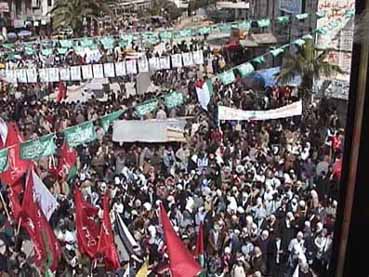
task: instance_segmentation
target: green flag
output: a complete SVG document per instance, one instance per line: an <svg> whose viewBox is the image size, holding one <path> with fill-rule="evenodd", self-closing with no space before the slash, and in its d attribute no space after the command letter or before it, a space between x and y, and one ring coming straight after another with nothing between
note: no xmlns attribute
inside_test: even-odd
<svg viewBox="0 0 369 277"><path fill-rule="evenodd" d="M307 13L303 13L301 14L297 14L295 17L299 20L303 20L307 18L308 18L309 14Z"/></svg>
<svg viewBox="0 0 369 277"><path fill-rule="evenodd" d="M284 52L284 49L282 48L276 48L278 49L274 49L269 52L271 53L273 57L276 57Z"/></svg>
<svg viewBox="0 0 369 277"><path fill-rule="evenodd" d="M0 173L1 173L5 171L6 171L8 164L8 149L6 148L1 150L0 151Z"/></svg>
<svg viewBox="0 0 369 277"><path fill-rule="evenodd" d="M224 85L226 85L230 84L235 81L235 76L233 70L229 70L229 71L224 72L219 75L219 77L221 81Z"/></svg>
<svg viewBox="0 0 369 277"><path fill-rule="evenodd" d="M109 127L113 121L117 120L123 113L123 110L118 110L120 111L113 112L104 116L100 118L100 124L106 133L108 131Z"/></svg>
<svg viewBox="0 0 369 277"><path fill-rule="evenodd" d="M288 24L289 22L289 16L279 16L281 17L277 17L277 23L284 25L284 24Z"/></svg>
<svg viewBox="0 0 369 277"><path fill-rule="evenodd" d="M225 24L221 24L217 27L219 27L220 32L225 33L229 33L231 31L232 27L232 25L231 24L223 23Z"/></svg>
<svg viewBox="0 0 369 277"><path fill-rule="evenodd" d="M147 102L140 105L139 105L135 108L136 110L137 115L141 117L148 113L152 112L157 108L158 104L158 100L151 100Z"/></svg>
<svg viewBox="0 0 369 277"><path fill-rule="evenodd" d="M293 40L293 44L300 46L304 45L305 44L305 40L303 39L298 39L294 41Z"/></svg>
<svg viewBox="0 0 369 277"><path fill-rule="evenodd" d="M103 45L105 49L113 49L114 47L115 40L113 38L109 37L105 37L101 39L100 40L100 41Z"/></svg>
<svg viewBox="0 0 369 277"><path fill-rule="evenodd" d="M201 27L200 29L199 27L198 34L202 35L209 34L211 32L211 28L209 27Z"/></svg>
<svg viewBox="0 0 369 277"><path fill-rule="evenodd" d="M265 62L265 58L262 56L260 56L255 58L251 61L257 64L263 64Z"/></svg>
<svg viewBox="0 0 369 277"><path fill-rule="evenodd" d="M319 11L315 13L317 14L316 15L318 19L325 17L326 13L325 11Z"/></svg>
<svg viewBox="0 0 369 277"><path fill-rule="evenodd" d="M173 36L173 33L170 31L165 31L160 33L160 38L163 40L171 40Z"/></svg>
<svg viewBox="0 0 369 277"><path fill-rule="evenodd" d="M241 30L249 30L251 28L251 24L250 21L244 20L246 21L243 21L238 24L238 28Z"/></svg>
<svg viewBox="0 0 369 277"><path fill-rule="evenodd" d="M36 139L31 141L27 141L23 143L21 143L20 152L21 159L26 160L37 160L43 157L50 156L54 154L55 154L56 147L53 134L51 134Z"/></svg>
<svg viewBox="0 0 369 277"><path fill-rule="evenodd" d="M73 46L73 41L71 40L61 40L59 41L62 48L72 48Z"/></svg>
<svg viewBox="0 0 369 277"><path fill-rule="evenodd" d="M183 94L175 91L165 96L164 99L165 104L168 109L174 108L183 104L184 100L183 98Z"/></svg>
<svg viewBox="0 0 369 277"><path fill-rule="evenodd" d="M70 127L64 130L64 132L67 142L70 147L75 147L79 145L87 143L95 140L96 138L96 133L95 128L92 122L88 121L83 123L76 126Z"/></svg>
<svg viewBox="0 0 369 277"><path fill-rule="evenodd" d="M184 38L191 37L192 33L192 29L186 29L176 32L175 37L176 39L180 38Z"/></svg>
<svg viewBox="0 0 369 277"><path fill-rule="evenodd" d="M244 63L237 67L237 68L239 71L242 77L244 77L248 75L254 71L255 70L252 64L250 63Z"/></svg>

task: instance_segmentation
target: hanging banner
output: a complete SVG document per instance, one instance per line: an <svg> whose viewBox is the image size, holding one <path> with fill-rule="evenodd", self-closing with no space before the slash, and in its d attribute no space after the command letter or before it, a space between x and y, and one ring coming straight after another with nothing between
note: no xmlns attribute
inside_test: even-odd
<svg viewBox="0 0 369 277"><path fill-rule="evenodd" d="M204 60L203 51L199 50L198 51L194 51L193 54L193 60L195 64L199 65L204 64Z"/></svg>
<svg viewBox="0 0 369 277"><path fill-rule="evenodd" d="M60 79L63 81L69 81L71 79L70 68L60 68L59 71L60 75Z"/></svg>
<svg viewBox="0 0 369 277"><path fill-rule="evenodd" d="M76 81L80 81L81 79L81 73L80 66L73 66L69 68L71 69L70 70L71 80Z"/></svg>
<svg viewBox="0 0 369 277"><path fill-rule="evenodd" d="M123 111L121 110L119 111L117 111L104 116L100 118L100 124L106 133L108 131L109 127L112 123L114 121L118 119L123 113Z"/></svg>
<svg viewBox="0 0 369 277"><path fill-rule="evenodd" d="M113 126L113 136L112 138L114 142L158 142L162 142L176 141L183 142L185 141L184 132L184 127L185 127L187 118L174 118L176 119L156 120L122 120L114 121Z"/></svg>
<svg viewBox="0 0 369 277"><path fill-rule="evenodd" d="M46 68L43 68L39 69L39 74L40 82L49 82L49 78L48 71Z"/></svg>
<svg viewBox="0 0 369 277"><path fill-rule="evenodd" d="M169 94L164 97L164 101L167 108L170 109L174 108L183 104L184 100L183 94L179 92L175 92L175 91Z"/></svg>
<svg viewBox="0 0 369 277"><path fill-rule="evenodd" d="M37 76L37 70L35 69L27 69L26 71L28 82L29 83L37 83L38 79L37 81L38 74Z"/></svg>
<svg viewBox="0 0 369 277"><path fill-rule="evenodd" d="M151 71L155 71L160 70L160 61L158 57L153 57L149 59L150 72Z"/></svg>
<svg viewBox="0 0 369 277"><path fill-rule="evenodd" d="M95 140L96 139L96 135L95 128L92 122L88 121L78 125L65 129L64 132L67 142L70 147L75 147Z"/></svg>
<svg viewBox="0 0 369 277"><path fill-rule="evenodd" d="M50 156L55 154L56 146L54 139L54 135L50 134L39 138L38 139L21 143L21 149L20 151L21 159L26 160L37 160L43 157L45 157Z"/></svg>
<svg viewBox="0 0 369 277"><path fill-rule="evenodd" d="M295 116L299 116L302 115L302 101L299 101L292 104L279 108L271 110L257 111L247 111L221 106L218 107L218 120L236 120L240 121L245 120L253 121L260 120L268 120L284 118Z"/></svg>
<svg viewBox="0 0 369 277"><path fill-rule="evenodd" d="M59 77L59 69L57 68L48 68L49 83L50 82L59 82L60 78Z"/></svg>
<svg viewBox="0 0 369 277"><path fill-rule="evenodd" d="M27 83L27 77L26 70L24 69L17 69L16 72L17 77L17 81L20 83Z"/></svg>
<svg viewBox="0 0 369 277"><path fill-rule="evenodd" d="M1 150L0 151L0 173L2 173L7 170L8 162L8 149L6 148Z"/></svg>
<svg viewBox="0 0 369 277"><path fill-rule="evenodd" d="M5 72L6 80L10 83L17 83L17 76L15 70L6 70Z"/></svg>
<svg viewBox="0 0 369 277"><path fill-rule="evenodd" d="M241 77L244 77L255 71L255 70L252 64L250 63L244 63L237 67L237 68L239 71L241 75Z"/></svg>
<svg viewBox="0 0 369 277"><path fill-rule="evenodd" d="M183 61L183 65L186 66L190 66L194 65L193 59L192 52L188 52L190 53L183 53L182 55Z"/></svg>
<svg viewBox="0 0 369 277"><path fill-rule="evenodd" d="M93 79L93 75L92 66L90 65L82 65L81 67L82 71L82 75L84 80Z"/></svg>
<svg viewBox="0 0 369 277"><path fill-rule="evenodd" d="M175 54L171 56L172 64L173 67L175 68L179 68L183 66L182 63L182 55L180 54Z"/></svg>
<svg viewBox="0 0 369 277"><path fill-rule="evenodd" d="M160 69L170 69L170 56L163 56L161 57L160 58Z"/></svg>
<svg viewBox="0 0 369 277"><path fill-rule="evenodd" d="M104 73L105 77L114 78L115 76L115 71L114 64L112 63L107 63L103 65L104 69Z"/></svg>
<svg viewBox="0 0 369 277"><path fill-rule="evenodd" d="M119 62L115 64L116 77L117 76L123 76L127 75L126 70L126 66L125 62Z"/></svg>
<svg viewBox="0 0 369 277"><path fill-rule="evenodd" d="M135 108L137 115L141 117L147 114L152 112L157 109L158 104L158 100L152 100L145 103L139 105Z"/></svg>
<svg viewBox="0 0 369 277"><path fill-rule="evenodd" d="M136 59L131 59L133 60L127 60L126 62L127 74L137 74L137 64Z"/></svg>
<svg viewBox="0 0 369 277"><path fill-rule="evenodd" d="M95 79L103 79L104 77L103 65L101 64L93 64L93 74Z"/></svg>
<svg viewBox="0 0 369 277"><path fill-rule="evenodd" d="M227 85L233 83L235 80L235 76L233 70L229 70L229 71L224 72L218 75L219 78L224 85Z"/></svg>
<svg viewBox="0 0 369 277"><path fill-rule="evenodd" d="M292 14L300 14L302 11L302 0L279 0L279 9L282 11Z"/></svg>
<svg viewBox="0 0 369 277"><path fill-rule="evenodd" d="M138 70L140 73L144 73L149 72L149 64L147 58L145 57L146 58L142 58L138 59Z"/></svg>

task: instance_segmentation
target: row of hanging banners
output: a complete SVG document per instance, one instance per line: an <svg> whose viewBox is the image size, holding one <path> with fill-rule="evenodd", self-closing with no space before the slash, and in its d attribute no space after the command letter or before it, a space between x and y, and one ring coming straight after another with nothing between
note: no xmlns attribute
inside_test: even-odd
<svg viewBox="0 0 369 277"><path fill-rule="evenodd" d="M115 63L93 64L66 67L62 68L55 67L51 68L34 68L22 69L4 70L0 71L0 77L10 83L43 83L65 81L77 81L107 78L111 78L129 75L134 75L139 73L152 72L174 68L189 67L204 64L204 57L202 49L197 51L158 57L133 59Z"/></svg>
<svg viewBox="0 0 369 277"><path fill-rule="evenodd" d="M134 41L141 41L150 44L156 44L162 41L185 39L195 36L206 35L213 33L228 33L234 28L246 31L250 29L253 22L260 28L268 28L274 20L278 24L283 25L290 24L292 18L299 20L305 20L310 17L322 18L326 16L327 11L320 11L318 12L297 14L293 16L289 16L287 15L278 17L273 20L268 18L264 18L252 20L245 20L226 23L213 24L208 26L180 29L182 30L167 30L156 32L147 32L125 33L118 37L107 36L103 37L87 37L65 40L55 40L43 42L24 42L25 52L30 55L36 53L35 45L42 44L45 46L41 50L41 54L47 56L52 54L53 47L58 47L58 53L66 53L71 47L76 49L83 48L96 49L99 43L107 49L112 49L116 46L125 47ZM19 46L12 43L2 44L2 46L12 52ZM348 13L353 11L345 11ZM47 47L51 44L51 48Z"/></svg>

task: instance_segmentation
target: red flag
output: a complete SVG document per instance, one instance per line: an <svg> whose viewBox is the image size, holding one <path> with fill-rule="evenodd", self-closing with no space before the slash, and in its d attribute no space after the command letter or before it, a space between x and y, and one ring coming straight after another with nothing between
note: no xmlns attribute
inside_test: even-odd
<svg viewBox="0 0 369 277"><path fill-rule="evenodd" d="M203 229L203 225L204 224L200 223L199 230L196 243L195 256L196 257L200 257L198 256L204 255L204 240Z"/></svg>
<svg viewBox="0 0 369 277"><path fill-rule="evenodd" d="M67 97L67 89L64 83L65 82L60 81L58 85L58 90L56 98L56 101L59 103L64 99Z"/></svg>
<svg viewBox="0 0 369 277"><path fill-rule="evenodd" d="M80 252L87 255L91 258L95 258L97 251L99 230L100 226L95 222L94 218L97 218L98 209L93 206L87 202L83 200L82 194L78 188L76 188L74 194L75 203L76 211L76 223L77 237L78 247Z"/></svg>
<svg viewBox="0 0 369 277"><path fill-rule="evenodd" d="M56 176L62 179L65 179L68 175L72 167L76 164L78 155L76 151L72 148L70 148L66 142L64 142L60 150L58 164L57 168L50 169L49 171Z"/></svg>
<svg viewBox="0 0 369 277"><path fill-rule="evenodd" d="M12 211L12 215L17 222L21 213L22 209L20 202L19 195L20 191L17 189L13 189L17 187L17 188L20 186L11 186L13 187L9 187L9 191L8 195L10 206Z"/></svg>
<svg viewBox="0 0 369 277"><path fill-rule="evenodd" d="M103 256L105 260L105 264L107 268L112 269L117 269L120 267L120 263L116 247L114 241L112 226L110 219L109 210L109 203L110 199L106 193L103 198L103 218L100 233L100 238L98 244L98 248L97 252Z"/></svg>
<svg viewBox="0 0 369 277"><path fill-rule="evenodd" d="M161 221L163 228L169 257L170 265L171 272L173 277L192 277L197 275L202 270L199 264L195 260L193 256L180 239L175 232L172 226L165 210L161 203L160 209L160 213Z"/></svg>
<svg viewBox="0 0 369 277"><path fill-rule="evenodd" d="M61 251L60 246L53 231L50 226L38 205L33 196L33 186L32 169L29 169L27 173L26 182L26 186L23 200L21 213L22 227L24 227L29 235L33 243L36 255L35 256L35 264L43 271L45 270L44 265L46 259L51 259L50 264L50 268L53 272L57 269L59 260L61 256Z"/></svg>
<svg viewBox="0 0 369 277"><path fill-rule="evenodd" d="M28 168L32 163L31 161L21 160L20 155L20 144L23 140L15 123L8 123L8 133L6 143L6 147L8 147L8 169L0 175L1 180L5 183L9 185L13 185L24 175Z"/></svg>

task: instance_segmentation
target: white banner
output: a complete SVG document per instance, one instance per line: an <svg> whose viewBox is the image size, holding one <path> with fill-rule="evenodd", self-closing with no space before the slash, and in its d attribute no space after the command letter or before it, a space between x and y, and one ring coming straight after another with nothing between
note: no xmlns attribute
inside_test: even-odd
<svg viewBox="0 0 369 277"><path fill-rule="evenodd" d="M190 66L194 65L193 59L192 52L188 52L190 53L183 53L182 55L183 61L183 65L186 66Z"/></svg>
<svg viewBox="0 0 369 277"><path fill-rule="evenodd" d="M23 83L27 83L27 77L26 70L24 69L17 69L16 72L18 82Z"/></svg>
<svg viewBox="0 0 369 277"><path fill-rule="evenodd" d="M156 120L122 120L114 121L113 126L113 141L118 142L159 142L180 141L184 141L183 131L186 124L186 118L176 118L178 119Z"/></svg>
<svg viewBox="0 0 369 277"><path fill-rule="evenodd" d="M246 111L227 107L223 106L219 106L218 111L218 119L221 120L240 120L238 121L247 120L253 121L260 120L267 120L285 118L289 117L302 115L302 101L299 101L292 104L279 108L271 110L259 111Z"/></svg>
<svg viewBox="0 0 369 277"><path fill-rule="evenodd" d="M160 69L170 69L170 56L163 56L161 57L160 58Z"/></svg>
<svg viewBox="0 0 369 277"><path fill-rule="evenodd" d="M58 82L60 81L59 74L59 69L57 68L48 68L49 83L50 82Z"/></svg>
<svg viewBox="0 0 369 277"><path fill-rule="evenodd" d="M69 81L71 79L70 74L70 68L60 68L59 71L60 75L60 79L63 81Z"/></svg>
<svg viewBox="0 0 369 277"><path fill-rule="evenodd" d="M173 67L176 68L181 67L183 66L182 61L182 55L180 54L175 54L171 56L172 64Z"/></svg>
<svg viewBox="0 0 369 277"><path fill-rule="evenodd" d="M127 75L126 70L126 66L125 62L119 62L115 64L116 76L123 76Z"/></svg>
<svg viewBox="0 0 369 277"><path fill-rule="evenodd" d="M38 74L37 76L37 70L35 69L27 69L26 71L28 82L29 83L37 83L38 79L37 81Z"/></svg>
<svg viewBox="0 0 369 277"><path fill-rule="evenodd" d="M114 64L112 63L108 63L104 64L104 71L105 77L109 77L111 78L115 77L115 73Z"/></svg>
<svg viewBox="0 0 369 277"><path fill-rule="evenodd" d="M149 60L150 71L155 71L160 70L160 62L159 58L155 57L151 58Z"/></svg>
<svg viewBox="0 0 369 277"><path fill-rule="evenodd" d="M40 81L43 82L49 82L49 79L48 72L47 68L41 68L40 70L39 68L39 73Z"/></svg>
<svg viewBox="0 0 369 277"><path fill-rule="evenodd" d="M93 70L94 78L96 79L100 79L104 78L104 76L103 65L101 64L94 64L93 66Z"/></svg>
<svg viewBox="0 0 369 277"><path fill-rule="evenodd" d="M135 59L131 60L127 60L126 63L127 73L130 74L137 74L137 63Z"/></svg>
<svg viewBox="0 0 369 277"><path fill-rule="evenodd" d="M80 81L81 79L81 73L80 66L72 66L70 69L71 80L76 81Z"/></svg>
<svg viewBox="0 0 369 277"><path fill-rule="evenodd" d="M6 80L11 83L17 83L17 76L15 70L6 70L5 72Z"/></svg>
<svg viewBox="0 0 369 277"><path fill-rule="evenodd" d="M142 58L138 59L138 68L140 73L144 73L149 72L149 64L147 58L145 57L146 58Z"/></svg>
<svg viewBox="0 0 369 277"><path fill-rule="evenodd" d="M82 75L84 80L93 79L93 77L92 66L90 65L82 65L81 67L82 71Z"/></svg>
<svg viewBox="0 0 369 277"><path fill-rule="evenodd" d="M199 65L204 64L204 60L203 51L199 50L198 51L194 51L193 54L193 59L195 63L195 64Z"/></svg>

